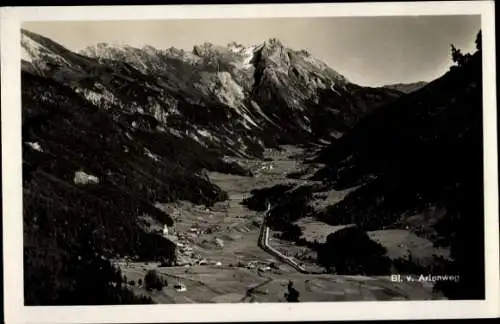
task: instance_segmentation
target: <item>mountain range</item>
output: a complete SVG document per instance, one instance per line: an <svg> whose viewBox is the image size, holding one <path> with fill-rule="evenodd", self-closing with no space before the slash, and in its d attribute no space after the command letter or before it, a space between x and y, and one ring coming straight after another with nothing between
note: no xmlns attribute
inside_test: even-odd
<svg viewBox="0 0 500 324"><path fill-rule="evenodd" d="M53 79L68 86L91 102L116 114L129 114L131 122L138 124L148 116L154 117L167 131L183 137L190 137L203 146L220 150L229 155L258 154L265 146L287 143L326 141L338 137L369 111L380 105L400 96L402 92L381 88L370 88L357 86L305 51L297 51L287 48L278 39L271 39L255 46L247 47L233 43L225 47L205 43L194 47L191 53L175 49L159 50L152 47L136 48L125 46L117 47L102 43L87 48L79 53L72 52L42 36L22 30L23 70ZM210 114L209 122L205 117Z"/></svg>

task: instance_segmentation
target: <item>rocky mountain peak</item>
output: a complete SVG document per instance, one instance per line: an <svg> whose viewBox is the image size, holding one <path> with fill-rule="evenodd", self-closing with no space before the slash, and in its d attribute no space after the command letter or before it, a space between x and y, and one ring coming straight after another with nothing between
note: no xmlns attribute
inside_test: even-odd
<svg viewBox="0 0 500 324"><path fill-rule="evenodd" d="M216 46L213 44L209 42L205 42L202 44L193 46L193 51L192 49L193 54L198 56L200 57L204 57L216 51Z"/></svg>
<svg viewBox="0 0 500 324"><path fill-rule="evenodd" d="M283 43L277 38L275 37L271 37L265 42L265 46L266 45L270 47L284 47Z"/></svg>
<svg viewBox="0 0 500 324"><path fill-rule="evenodd" d="M245 46L242 44L236 43L238 42L233 41L227 45L227 47L230 51L237 52L241 51L245 49Z"/></svg>
<svg viewBox="0 0 500 324"><path fill-rule="evenodd" d="M85 48L79 51L79 55L80 54L99 59L124 59L125 53L136 51L140 51L140 50L128 45L119 44L117 43L112 43L100 42L94 45L85 47Z"/></svg>
<svg viewBox="0 0 500 324"><path fill-rule="evenodd" d="M150 45L146 45L142 47L142 50L150 54L157 54L159 52L158 49Z"/></svg>

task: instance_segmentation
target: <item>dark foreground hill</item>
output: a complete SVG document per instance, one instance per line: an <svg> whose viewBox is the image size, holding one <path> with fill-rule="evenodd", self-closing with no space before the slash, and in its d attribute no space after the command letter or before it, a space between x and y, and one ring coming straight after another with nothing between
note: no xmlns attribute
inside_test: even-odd
<svg viewBox="0 0 500 324"><path fill-rule="evenodd" d="M484 253L482 105L481 50L456 65L443 76L422 88L371 114L355 126L353 130L327 148L318 156L317 161L328 165L313 176L336 189L361 186L339 203L329 208L319 217L329 224L355 223L365 231L388 228L405 228L431 240L437 245L450 247L453 261L445 270L449 274L460 275L460 284L441 283L450 298L484 298Z"/></svg>

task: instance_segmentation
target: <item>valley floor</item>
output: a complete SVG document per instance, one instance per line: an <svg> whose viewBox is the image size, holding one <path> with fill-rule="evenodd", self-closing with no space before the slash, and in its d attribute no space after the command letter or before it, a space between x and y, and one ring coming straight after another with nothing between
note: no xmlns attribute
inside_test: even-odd
<svg viewBox="0 0 500 324"><path fill-rule="evenodd" d="M121 260L115 261L129 281L139 282L149 269L156 269L168 282L168 286L159 291L150 292L136 284L130 286L135 293L151 296L156 303L224 303L247 302L285 302L288 281L293 281L295 289L299 290L301 302L332 301L407 300L442 299L433 292L431 282L392 282L390 277L340 276L326 273L312 261L301 260L313 274L304 274L281 262L263 250L258 245L259 230L262 223L263 214L248 209L241 203L253 189L269 187L279 184L291 183L302 184L307 181L287 178L286 174L305 170L298 157L304 151L295 147L284 147L283 151L267 151L267 161L255 160L238 160L240 164L253 170L255 177L247 177L216 173L209 173L209 179L228 193L229 199L210 207L194 205L188 202L180 202L158 206L174 217L174 226L169 229L168 237L178 246L178 267L161 267L155 262L146 263L128 262ZM323 241L327 235L344 226L330 226L314 219L304 218L297 222L309 240ZM314 260L315 255L305 247L300 247L288 242L277 239L272 232L268 243L286 256L311 255ZM334 203L342 199L347 192L327 192L326 198L315 202L321 205ZM400 231L392 234L396 241L391 243L397 250L402 240L411 240L411 234ZM176 291L175 284L185 285L186 291ZM163 224L152 224L152 230L162 230Z"/></svg>

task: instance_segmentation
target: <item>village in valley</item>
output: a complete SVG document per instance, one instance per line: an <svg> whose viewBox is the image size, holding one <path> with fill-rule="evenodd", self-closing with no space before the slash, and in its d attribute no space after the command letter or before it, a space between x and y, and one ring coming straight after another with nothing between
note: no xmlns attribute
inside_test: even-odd
<svg viewBox="0 0 500 324"><path fill-rule="evenodd" d="M126 282L135 293L150 296L156 301L161 303L212 302L243 302L286 301L288 294L299 291L301 301L314 300L320 294L324 300L354 300L361 297L368 299L380 299L411 298L401 296L430 296L432 289L431 285L414 285L411 289L399 287L386 276L378 278L338 276L334 279L315 263L316 255L306 247L300 247L281 239L278 233L262 225L266 212L257 212L249 209L241 203L250 196L251 189L266 187L281 183L293 183L300 185L301 181L285 177L290 173L298 171L312 171L292 158L303 152L300 148L288 147L283 151L267 151L268 161L255 161L244 159L237 160L252 170L254 177L246 177L215 173L208 173L209 178L229 193L229 199L210 206L198 205L183 201L156 206L172 216L174 222L172 226L160 223L146 215L138 219L144 229L166 237L176 245L176 264L164 264L154 260L143 262L127 259L114 261L126 278ZM310 239L325 241L327 235L346 226L331 226L308 217L298 222ZM158 291L145 289L143 277L152 270L169 283ZM331 202L340 199L347 193L331 193L312 202L319 209ZM262 244L262 234L267 231L266 244Z"/></svg>

